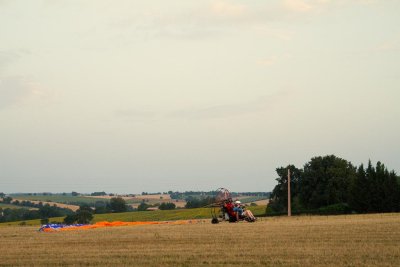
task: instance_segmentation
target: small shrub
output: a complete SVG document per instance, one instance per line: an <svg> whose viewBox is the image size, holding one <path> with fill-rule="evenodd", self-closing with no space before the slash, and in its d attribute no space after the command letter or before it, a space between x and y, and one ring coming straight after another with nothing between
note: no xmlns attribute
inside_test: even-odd
<svg viewBox="0 0 400 267"><path fill-rule="evenodd" d="M151 206L143 202L138 206L137 210L140 211L146 211L148 207L149 208Z"/></svg>
<svg viewBox="0 0 400 267"><path fill-rule="evenodd" d="M343 214L347 214L351 213L351 210L348 204L346 203L339 203L335 204L319 208L318 210L321 215L332 215Z"/></svg>
<svg viewBox="0 0 400 267"><path fill-rule="evenodd" d="M91 212L86 210L78 210L76 214L76 218L78 223L81 224L86 224L90 223L90 222L93 218L93 216Z"/></svg>
<svg viewBox="0 0 400 267"><path fill-rule="evenodd" d="M64 223L68 225L71 225L72 224L77 220L76 215L72 214L73 215L67 215L63 220Z"/></svg>
<svg viewBox="0 0 400 267"><path fill-rule="evenodd" d="M160 210L172 210L176 208L176 205L173 203L161 203L159 207Z"/></svg>

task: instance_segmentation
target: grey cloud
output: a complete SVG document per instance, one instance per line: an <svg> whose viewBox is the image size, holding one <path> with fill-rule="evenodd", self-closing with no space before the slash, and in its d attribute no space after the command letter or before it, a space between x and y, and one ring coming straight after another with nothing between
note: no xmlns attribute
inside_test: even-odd
<svg viewBox="0 0 400 267"><path fill-rule="evenodd" d="M230 104L213 106L201 108L195 108L179 110L168 113L168 117L174 118L189 119L209 119L231 117L239 116L252 113L265 111L274 107L278 104L283 100L285 96L289 96L290 92L281 92L274 94L260 97L256 100L246 103Z"/></svg>
<svg viewBox="0 0 400 267"><path fill-rule="evenodd" d="M390 39L392 40L387 40L372 48L371 50L376 51L395 51L400 50L400 38L398 37L394 38Z"/></svg>
<svg viewBox="0 0 400 267"><path fill-rule="evenodd" d="M241 114L246 113L253 111L257 109L248 105L243 105L237 104L239 105L224 105L214 106L202 108L196 108L180 110L169 113L169 116L175 118L198 119L203 119L216 118L236 116Z"/></svg>
<svg viewBox="0 0 400 267"><path fill-rule="evenodd" d="M261 96L255 100L243 103L229 104L224 104L205 107L195 107L177 110L163 111L158 111L134 109L120 109L114 111L114 116L126 121L154 121L162 119L213 119L239 116L259 112L263 112L267 110L272 109L278 105L289 96L290 96L294 93L290 91L281 91L274 94Z"/></svg>
<svg viewBox="0 0 400 267"><path fill-rule="evenodd" d="M0 71L3 69L12 62L19 58L19 54L15 52L7 51L0 51Z"/></svg>
<svg viewBox="0 0 400 267"><path fill-rule="evenodd" d="M32 53L28 50L24 49L17 49L13 50L0 50L0 71L10 64L18 60L25 55L31 54Z"/></svg>
<svg viewBox="0 0 400 267"><path fill-rule="evenodd" d="M10 77L0 78L0 109L2 109L12 105L18 102L25 97L33 93L30 84L22 77Z"/></svg>
<svg viewBox="0 0 400 267"><path fill-rule="evenodd" d="M139 38L148 39L161 38L184 39L200 39L212 36L217 36L220 31L216 28L206 24L201 25L201 22L197 18L186 15L179 16L181 15L172 16L156 14L152 15L148 15L131 18L118 19L110 24L113 29L119 31L118 37L129 38Z"/></svg>
<svg viewBox="0 0 400 267"><path fill-rule="evenodd" d="M144 120L155 119L157 115L157 113L152 111L148 111L135 109L120 109L115 111L114 112L114 116L125 120Z"/></svg>
<svg viewBox="0 0 400 267"><path fill-rule="evenodd" d="M0 0L0 5L4 5L8 4L12 2L11 0Z"/></svg>
<svg viewBox="0 0 400 267"><path fill-rule="evenodd" d="M203 5L176 13L160 12L156 10L149 12L130 14L129 16L114 18L108 25L114 30L119 30L121 35L125 37L141 37L146 39L157 38L190 39L201 39L209 37L217 37L223 34L228 34L242 27L247 27L262 24L267 21L272 21L276 19L278 6L270 7L264 7L260 9L243 4L233 3L226 1L212 1L207 5Z"/></svg>
<svg viewBox="0 0 400 267"><path fill-rule="evenodd" d="M291 0L263 3L265 2L220 1L208 1L194 8L187 9L183 8L181 12L165 12L165 10L154 8L145 12L133 12L124 16L115 17L109 22L108 26L115 30L119 31L119 37L130 38L142 38L146 39L159 38L186 39L201 39L209 37L215 38L223 34L225 35L234 33L242 28L249 28L257 31L261 30L262 33L276 37L274 33L269 31L276 31L276 22L297 19L302 19L307 18L311 15L322 15L321 11L327 11L333 8L346 5L350 2L355 3L376 2L369 0L338 1L320 0Z"/></svg>

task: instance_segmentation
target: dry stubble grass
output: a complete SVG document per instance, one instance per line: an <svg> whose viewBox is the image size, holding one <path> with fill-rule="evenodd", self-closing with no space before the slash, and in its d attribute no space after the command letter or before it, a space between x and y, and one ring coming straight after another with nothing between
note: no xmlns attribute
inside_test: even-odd
<svg viewBox="0 0 400 267"><path fill-rule="evenodd" d="M218 266L229 265L234 266L400 266L400 214L384 214L382 215L358 215L352 216L269 218L253 224L245 223L212 225L208 223L188 225L164 225L106 228L92 230L49 233L39 233L35 227L0 227L1 265L24 266L68 266L72 265L139 266L197 266L201 265Z"/></svg>

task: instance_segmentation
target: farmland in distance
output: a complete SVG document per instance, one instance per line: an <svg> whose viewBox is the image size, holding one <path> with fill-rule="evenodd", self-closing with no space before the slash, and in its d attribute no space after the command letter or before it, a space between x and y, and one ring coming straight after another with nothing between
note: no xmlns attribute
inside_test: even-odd
<svg viewBox="0 0 400 267"><path fill-rule="evenodd" d="M198 219L207 219L211 220L211 208L196 208L194 209L183 209L167 210L145 211L141 211L118 213L96 214L94 215L93 222L106 221L150 221L164 221L175 220ZM248 209L252 211L255 216L261 216L265 214L266 206L249 206ZM17 225L21 224L21 220L16 222L12 222L0 223L0 227L2 226ZM30 220L23 223L29 225L40 225L40 220ZM56 218L50 218L49 222L62 222L64 217L58 217Z"/></svg>

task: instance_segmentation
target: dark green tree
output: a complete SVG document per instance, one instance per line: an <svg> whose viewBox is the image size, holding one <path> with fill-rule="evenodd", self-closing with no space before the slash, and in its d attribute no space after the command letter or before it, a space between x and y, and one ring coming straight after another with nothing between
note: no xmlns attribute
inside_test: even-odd
<svg viewBox="0 0 400 267"><path fill-rule="evenodd" d="M85 210L90 212L93 213L93 211L92 206L91 208L88 204L84 203L80 205L78 211L82 211Z"/></svg>
<svg viewBox="0 0 400 267"><path fill-rule="evenodd" d="M159 205L159 209L162 210L172 210L176 208L176 205L173 203L162 203Z"/></svg>
<svg viewBox="0 0 400 267"><path fill-rule="evenodd" d="M270 197L270 203L268 206L272 211L279 212L283 212L287 211L288 195L288 169L290 169L291 177L290 181L291 183L291 188L292 210L301 209L301 205L298 198L299 192L299 183L302 174L302 170L297 168L293 165L289 165L286 167L280 167L276 169L278 176L276 179L278 183L273 190Z"/></svg>
<svg viewBox="0 0 400 267"><path fill-rule="evenodd" d="M77 223L84 224L88 224L93 218L93 210L89 205L85 204L79 206L81 207L76 211L75 215L75 219Z"/></svg>
<svg viewBox="0 0 400 267"><path fill-rule="evenodd" d="M190 196L186 198L186 203L185 208L197 208L204 207L210 204L215 203L215 197L209 197L211 196L203 197L196 197Z"/></svg>
<svg viewBox="0 0 400 267"><path fill-rule="evenodd" d="M76 222L77 220L77 218L75 214L69 214L71 215L67 215L63 220L64 224L70 225Z"/></svg>
<svg viewBox="0 0 400 267"><path fill-rule="evenodd" d="M366 176L368 188L367 196L368 200L368 204L366 210L363 212L385 212L400 211L400 186L397 180L397 177L394 171L390 172L387 169L382 163L378 161L375 168L372 165L370 160L366 172Z"/></svg>
<svg viewBox="0 0 400 267"><path fill-rule="evenodd" d="M49 219L47 218L42 218L40 221L42 225L47 224L49 223Z"/></svg>
<svg viewBox="0 0 400 267"><path fill-rule="evenodd" d="M300 184L299 185L301 189L299 192L300 201L305 208L310 209L314 209L339 203L347 203L351 194L350 187L356 175L356 168L348 161L332 155L321 157L315 157L311 159L312 160L305 165Z"/></svg>
<svg viewBox="0 0 400 267"><path fill-rule="evenodd" d="M270 204L268 206L267 211L283 212L286 211L287 201L287 167L291 168L292 176L292 185L291 189L292 195L292 210L299 208L311 212L317 212L321 214L333 214L348 213L354 211L359 213L376 212L393 212L400 211L400 179L394 171L389 172L385 165L378 161L375 168L369 160L367 168L362 165L356 168L348 161L332 155L322 157L315 157L305 164L303 170L296 170L291 166L277 169L278 177L278 184L271 194Z"/></svg>
<svg viewBox="0 0 400 267"><path fill-rule="evenodd" d="M149 209L150 205L149 205L144 202L143 202L140 204L139 205L137 209L139 211L146 211L148 207Z"/></svg>
<svg viewBox="0 0 400 267"><path fill-rule="evenodd" d="M111 209L109 203L107 203L103 201L96 201L94 205L96 215L97 214L102 214L111 212Z"/></svg>
<svg viewBox="0 0 400 267"><path fill-rule="evenodd" d="M399 178L393 170L389 173L389 186L392 190L390 194L391 200L391 205L392 207L390 211L393 212L399 212L400 210L400 180Z"/></svg>
<svg viewBox="0 0 400 267"><path fill-rule="evenodd" d="M3 198L3 203L8 204L10 204L12 202L13 198L8 196Z"/></svg>
<svg viewBox="0 0 400 267"><path fill-rule="evenodd" d="M90 223L90 222L93 218L93 213L87 210L78 210L76 213L76 219L77 223L82 224L86 224Z"/></svg>
<svg viewBox="0 0 400 267"><path fill-rule="evenodd" d="M41 218L47 218L63 216L64 215L60 208L58 208L55 206L50 206L49 204L45 204L39 208L39 212L41 216Z"/></svg>
<svg viewBox="0 0 400 267"><path fill-rule="evenodd" d="M362 213L367 212L370 205L370 198L366 196L370 195L369 194L369 181L367 180L366 173L364 169L364 166L361 164L358 169L356 177L351 184L351 190L350 188L351 193L349 199L349 204L351 208L357 212Z"/></svg>
<svg viewBox="0 0 400 267"><path fill-rule="evenodd" d="M111 198L110 201L110 206L112 211L115 212L126 212L127 210L126 203L124 199L120 197L115 197L117 198Z"/></svg>
<svg viewBox="0 0 400 267"><path fill-rule="evenodd" d="M95 192L91 193L91 196L106 196L107 194L107 193L103 191L101 192Z"/></svg>

